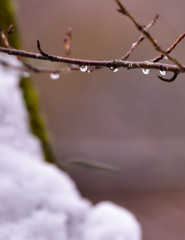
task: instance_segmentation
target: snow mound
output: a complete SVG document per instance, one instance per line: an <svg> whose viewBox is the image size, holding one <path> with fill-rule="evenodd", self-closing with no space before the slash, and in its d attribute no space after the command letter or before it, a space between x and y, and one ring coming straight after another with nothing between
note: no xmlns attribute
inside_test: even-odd
<svg viewBox="0 0 185 240"><path fill-rule="evenodd" d="M125 209L109 202L105 202L92 206L91 202L82 198L75 184L67 174L61 171L55 166L44 161L40 143L30 132L28 124L28 118L19 84L20 72L12 70L0 64L0 163L0 240L101 240L141 240L141 229L140 225L132 213ZM12 64L19 64L15 57L0 54L0 59L8 61Z"/></svg>
<svg viewBox="0 0 185 240"><path fill-rule="evenodd" d="M81 240L113 240L111 239L118 240L136 240L141 239L141 228L134 215L129 211L110 202L106 201L107 202L102 202L96 205L92 208L89 211L83 226L83 231Z"/></svg>

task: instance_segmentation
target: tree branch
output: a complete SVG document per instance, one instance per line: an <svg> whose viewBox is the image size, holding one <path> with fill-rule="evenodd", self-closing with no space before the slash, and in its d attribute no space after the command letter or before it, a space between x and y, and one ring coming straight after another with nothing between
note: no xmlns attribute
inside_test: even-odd
<svg viewBox="0 0 185 240"><path fill-rule="evenodd" d="M185 36L185 31L184 33L180 35L176 41L164 52L167 52L169 54L173 49L174 51L174 49L177 45ZM160 55L150 60L152 62L157 62L163 59L164 57L163 53L162 55L161 53Z"/></svg>
<svg viewBox="0 0 185 240"><path fill-rule="evenodd" d="M145 37L142 33L141 35L138 39L137 41L132 44L130 49L128 50L126 54L121 57L121 60L125 60L128 59L128 58L132 52L145 38ZM154 18L145 28L147 30L155 24L159 16L160 15L156 15Z"/></svg>
<svg viewBox="0 0 185 240"><path fill-rule="evenodd" d="M114 60L102 61L86 60L70 58L63 57L52 55L48 55L48 54L44 56L42 54L30 52L22 50L11 49L2 47L0 47L0 52L6 53L10 55L18 56L23 57L34 59L43 60L48 61L65 63L79 65L79 66L83 66L106 67L111 68L111 67L115 68L119 68L121 67L129 69L143 68L161 70L175 72L179 72L179 70L178 66L170 64L158 63L147 61L142 61L138 62L132 61ZM181 70L181 72L185 72L185 66L183 66Z"/></svg>
<svg viewBox="0 0 185 240"><path fill-rule="evenodd" d="M121 8L117 10L119 11L119 12L127 16L134 24L139 31L143 33L143 34L152 44L156 50L157 51L161 53L161 54L165 56L173 63L179 67L179 71L181 72L183 68L183 67L177 60L172 57L158 45L157 41L153 39L149 32L147 32L147 30L135 20L135 19L126 9L121 3L119 0L115 0L118 5Z"/></svg>
<svg viewBox="0 0 185 240"><path fill-rule="evenodd" d="M108 68L115 72L118 68L135 69L145 69L149 70L152 69L169 72L173 72L172 78L168 79L158 76L162 80L166 82L170 82L175 80L179 73L185 72L185 66L181 65L178 61L169 55L169 54L185 36L185 33L179 36L179 37L166 51L162 50L158 44L147 31L157 21L158 15L145 27L141 26L129 12L125 8L120 2L119 0L114 0L118 5L120 9L118 11L127 16L134 24L138 30L142 33L136 42L134 42L128 52L120 59L100 61L77 59L69 57L71 53L71 28L69 28L64 39L66 57L51 55L43 51L39 41L37 41L37 47L40 53L29 52L27 51L14 49L10 46L8 41L10 36L13 31L12 24L8 31L7 35L5 35L3 30L0 30L1 40L5 47L0 47L0 52L7 53L7 54L16 56L19 58L23 65L22 67L13 66L8 63L4 61L0 61L1 64L7 67L11 67L22 71L42 73L54 73L52 74L68 73L76 70L84 72L91 72L94 70L104 68ZM130 55L135 48L146 37L152 44L159 53L160 51L160 55L148 61L125 61ZM66 63L68 63L69 67L59 69L51 68L40 68L34 67L24 61L23 58L28 58L47 61ZM157 63L166 56L170 60L172 64Z"/></svg>

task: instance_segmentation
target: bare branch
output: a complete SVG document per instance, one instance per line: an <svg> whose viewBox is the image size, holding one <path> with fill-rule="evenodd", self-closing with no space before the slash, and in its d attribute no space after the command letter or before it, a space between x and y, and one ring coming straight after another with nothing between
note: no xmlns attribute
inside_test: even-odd
<svg viewBox="0 0 185 240"><path fill-rule="evenodd" d="M153 39L149 32L147 32L145 28L136 21L135 19L126 9L121 3L119 0L115 0L118 5L121 8L117 10L127 16L134 24L139 31L142 32L145 37L151 42L155 49L163 55L167 57L171 62L178 66L180 73L183 69L183 66L174 58L172 57L158 45L157 41Z"/></svg>
<svg viewBox="0 0 185 240"><path fill-rule="evenodd" d="M130 49L128 50L126 54L121 57L122 61L123 60L129 59L128 58L132 52L145 38L145 37L142 33L141 35L138 39L137 41L132 44ZM156 15L154 18L145 28L147 30L155 24L159 16L160 15Z"/></svg>
<svg viewBox="0 0 185 240"><path fill-rule="evenodd" d="M79 70L79 68L74 66L70 67L60 68L61 69L51 68L36 68L32 66L31 65L21 61L23 64L23 66L19 66L17 65L11 64L8 62L1 60L0 59L0 64L1 64L5 67L10 68L16 70L20 72L27 72L27 73L31 72L40 73L44 73L63 74L67 74L76 70Z"/></svg>
<svg viewBox="0 0 185 240"><path fill-rule="evenodd" d="M120 8L118 11L127 16L134 23L137 28L142 34L136 42L132 44L132 45L128 52L121 59L117 59L105 61L99 61L89 60L70 58L71 52L71 28L68 29L64 39L66 57L51 55L42 50L41 46L39 41L37 41L37 47L40 53L35 53L22 50L17 50L12 48L9 43L9 38L13 30L12 24L9 28L7 35L5 35L3 29L0 30L0 34L1 40L5 47L0 47L0 52L7 53L7 54L17 56L20 61L22 62L22 66L17 67L3 61L0 61L1 64L7 67L10 67L21 71L41 73L50 73L54 74L67 73L71 72L75 70L85 72L92 72L93 70L100 69L105 67L110 69L115 72L118 68L137 69L155 69L160 71L173 72L173 76L169 79L166 79L160 76L158 76L160 80L167 82L171 82L175 80L179 73L185 72L185 66L182 66L176 59L172 58L169 54L185 36L185 33L179 36L179 38L165 51L161 49L157 43L151 36L147 31L155 23L158 18L158 14L146 27L141 26L135 19L124 7L119 0L115 0ZM142 42L144 38L148 38L156 50L160 52L160 55L155 58L148 61L142 61L138 62L132 61L125 61L130 55L137 45ZM32 66L28 63L23 60L23 58L29 58L47 61L66 63L68 63L69 67L59 69L53 68L40 68ZM166 56L173 64L157 63Z"/></svg>
<svg viewBox="0 0 185 240"><path fill-rule="evenodd" d="M169 54L177 45L185 36L185 31L184 33L180 35L176 41L164 52L167 52ZM157 62L163 59L164 57L163 53L162 55L161 53L160 55L150 60L152 62Z"/></svg>
<svg viewBox="0 0 185 240"><path fill-rule="evenodd" d="M14 32L13 25L12 23L9 27L6 37L8 41L10 37L10 35Z"/></svg>
<svg viewBox="0 0 185 240"><path fill-rule="evenodd" d="M1 42L5 47L10 48L10 47L9 43L8 38L5 34L3 29L0 29L0 38Z"/></svg>
<svg viewBox="0 0 185 240"><path fill-rule="evenodd" d="M0 52L3 52L12 55L30 58L35 59L46 60L44 61L60 62L83 66L105 67L111 68L111 67L115 68L119 68L121 67L129 69L136 69L141 68L141 69L145 68L152 69L160 70L164 71L179 72L179 68L177 66L169 64L164 64L156 63L148 61L135 62L131 61L115 60L103 61L85 60L69 58L62 57L53 55L49 55L45 53L43 53L47 55L45 57L41 54L30 52L29 52L22 50L11 49L0 47ZM182 72L185 72L185 66L183 66Z"/></svg>

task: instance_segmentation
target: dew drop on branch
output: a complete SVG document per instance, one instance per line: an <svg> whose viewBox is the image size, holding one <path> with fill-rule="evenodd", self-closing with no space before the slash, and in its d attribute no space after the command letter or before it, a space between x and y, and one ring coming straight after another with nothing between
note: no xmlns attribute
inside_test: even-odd
<svg viewBox="0 0 185 240"><path fill-rule="evenodd" d="M136 42L132 44L132 48L133 48L138 44Z"/></svg>
<svg viewBox="0 0 185 240"><path fill-rule="evenodd" d="M22 74L23 77L28 78L30 77L30 72L24 71Z"/></svg>
<svg viewBox="0 0 185 240"><path fill-rule="evenodd" d="M56 80L59 79L60 75L61 74L55 73L50 73L50 77L52 80Z"/></svg>
<svg viewBox="0 0 185 240"><path fill-rule="evenodd" d="M142 71L145 75L149 74L150 70L151 69L142 69Z"/></svg>
<svg viewBox="0 0 185 240"><path fill-rule="evenodd" d="M110 68L113 72L117 72L118 70L118 68L110 67Z"/></svg>
<svg viewBox="0 0 185 240"><path fill-rule="evenodd" d="M159 70L160 74L164 76L165 74L166 76L166 71L164 71L160 70L160 72Z"/></svg>
<svg viewBox="0 0 185 240"><path fill-rule="evenodd" d="M88 69L88 67L86 66L80 66L80 71L82 72L86 72Z"/></svg>

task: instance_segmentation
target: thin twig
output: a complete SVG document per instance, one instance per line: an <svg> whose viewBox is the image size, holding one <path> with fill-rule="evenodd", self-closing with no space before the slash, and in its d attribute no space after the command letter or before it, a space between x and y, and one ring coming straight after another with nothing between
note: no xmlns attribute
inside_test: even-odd
<svg viewBox="0 0 185 240"><path fill-rule="evenodd" d="M67 74L73 71L78 70L79 70L79 67L77 66L72 66L58 69L56 68L36 68L32 66L31 65L21 61L23 64L23 66L19 66L17 65L11 64L8 62L1 60L0 59L0 64L5 67L12 68L10 69L16 70L20 72L27 72L44 73L63 74Z"/></svg>
<svg viewBox="0 0 185 240"><path fill-rule="evenodd" d="M166 49L165 53L166 52L169 54L173 49L174 51L174 49L177 45L185 36L185 31L184 33L180 35L176 41L167 49ZM163 59L165 57L163 56L165 55L161 54L160 55L150 60L152 62L157 62Z"/></svg>
<svg viewBox="0 0 185 240"><path fill-rule="evenodd" d="M9 34L8 37L6 36L3 29L0 29L0 38L2 45L4 45L6 48L10 48L10 45L8 40Z"/></svg>
<svg viewBox="0 0 185 240"><path fill-rule="evenodd" d="M9 27L6 37L8 41L11 35L14 31L13 25L12 23Z"/></svg>
<svg viewBox="0 0 185 240"><path fill-rule="evenodd" d="M121 57L121 60L125 60L128 59L128 58L132 52L145 38L145 37L142 33L141 35L136 42L133 43L130 48L127 52L126 54ZM152 20L145 28L145 30L147 30L153 26L156 22L159 16L160 15L156 15Z"/></svg>
<svg viewBox="0 0 185 240"><path fill-rule="evenodd" d="M167 57L171 62L178 66L180 73L183 69L183 66L174 58L172 57L158 45L157 41L153 39L149 32L147 32L145 28L136 21L135 19L126 9L121 3L119 0L115 0L115 1L118 5L121 8L117 10L127 16L134 24L139 31L142 32L145 37L151 42L155 49L163 55Z"/></svg>

